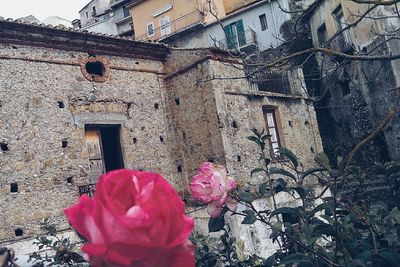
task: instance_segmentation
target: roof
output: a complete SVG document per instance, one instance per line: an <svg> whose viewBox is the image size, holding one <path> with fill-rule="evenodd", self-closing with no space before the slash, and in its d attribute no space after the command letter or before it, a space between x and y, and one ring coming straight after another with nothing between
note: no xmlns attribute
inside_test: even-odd
<svg viewBox="0 0 400 267"><path fill-rule="evenodd" d="M61 25L57 26L25 22L20 20L5 19L0 16L0 43L13 44L18 44L41 47L51 48L70 51L77 51L95 54L119 56L133 58L139 58L157 60L165 60L167 56L170 52L170 48L163 44L159 43L152 43L140 41L134 41L127 37L122 37L73 29Z"/></svg>
<svg viewBox="0 0 400 267"><path fill-rule="evenodd" d="M91 3L95 1L96 0L92 0L90 1L82 8L77 12L79 13L89 6Z"/></svg>

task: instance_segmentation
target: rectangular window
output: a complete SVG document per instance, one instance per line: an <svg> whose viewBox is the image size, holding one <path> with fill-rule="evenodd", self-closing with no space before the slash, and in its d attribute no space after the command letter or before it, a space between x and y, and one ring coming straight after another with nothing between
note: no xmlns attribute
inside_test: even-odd
<svg viewBox="0 0 400 267"><path fill-rule="evenodd" d="M160 19L160 30L161 36L163 36L167 35L171 33L170 20L168 16L165 16Z"/></svg>
<svg viewBox="0 0 400 267"><path fill-rule="evenodd" d="M147 34L149 37L154 35L154 26L152 22L148 24L147 25Z"/></svg>
<svg viewBox="0 0 400 267"><path fill-rule="evenodd" d="M226 36L228 49L232 49L235 47L241 47L245 45L246 45L246 38L244 28L243 20L241 19L228 25L224 27L225 34Z"/></svg>
<svg viewBox="0 0 400 267"><path fill-rule="evenodd" d="M100 174L113 170L123 168L122 152L120 142L120 125L85 125L85 133L86 147L88 152L90 165L89 174L90 183L95 183Z"/></svg>
<svg viewBox="0 0 400 267"><path fill-rule="evenodd" d="M259 16L259 18L261 26L262 31L264 31L268 29L268 25L267 21L266 14L263 14Z"/></svg>
<svg viewBox="0 0 400 267"><path fill-rule="evenodd" d="M328 39L327 31L325 23L323 23L317 30L317 35L318 41L320 46L323 46L326 42Z"/></svg>
<svg viewBox="0 0 400 267"><path fill-rule="evenodd" d="M279 134L280 124L278 124L277 115L277 108L273 107L265 106L267 107L263 107L263 112L266 125L266 128L267 132L270 136L268 139L269 143L269 147L270 155L272 159L279 159L279 148L281 148L281 142Z"/></svg>
<svg viewBox="0 0 400 267"><path fill-rule="evenodd" d="M332 15L336 22L336 27L337 31L341 31L347 26L343 12L342 6L340 3L339 5L334 11L332 14ZM350 38L348 30L346 30L341 33L341 37L343 40L344 41L349 44L350 42Z"/></svg>
<svg viewBox="0 0 400 267"><path fill-rule="evenodd" d="M123 6L123 12L124 18L127 17L128 17L132 14L131 13L130 9L125 6Z"/></svg>

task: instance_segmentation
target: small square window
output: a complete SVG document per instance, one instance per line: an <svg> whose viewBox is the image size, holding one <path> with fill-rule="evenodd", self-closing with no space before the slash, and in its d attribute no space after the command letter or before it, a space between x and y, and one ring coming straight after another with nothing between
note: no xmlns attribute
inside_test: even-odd
<svg viewBox="0 0 400 267"><path fill-rule="evenodd" d="M154 35L154 27L153 23L149 23L148 25L147 23L147 34L149 37Z"/></svg>
<svg viewBox="0 0 400 267"><path fill-rule="evenodd" d="M264 31L268 29L268 25L266 16L267 15L263 14L259 16L259 18L261 26L262 31Z"/></svg>

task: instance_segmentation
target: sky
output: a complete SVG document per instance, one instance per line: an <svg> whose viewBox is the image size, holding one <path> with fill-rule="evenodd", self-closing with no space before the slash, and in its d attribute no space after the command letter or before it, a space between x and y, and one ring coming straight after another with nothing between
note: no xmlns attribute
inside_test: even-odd
<svg viewBox="0 0 400 267"><path fill-rule="evenodd" d="M7 18L11 18L15 19L29 15L33 15L40 20L43 20L50 16L58 16L71 21L74 19L79 18L79 10L85 6L90 0L0 0L0 16Z"/></svg>

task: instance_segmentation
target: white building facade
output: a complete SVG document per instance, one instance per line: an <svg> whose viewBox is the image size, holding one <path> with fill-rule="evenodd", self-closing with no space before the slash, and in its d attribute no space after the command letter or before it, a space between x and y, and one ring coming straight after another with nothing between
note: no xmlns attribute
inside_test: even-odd
<svg viewBox="0 0 400 267"><path fill-rule="evenodd" d="M278 0L279 4L275 1L260 1L231 13L215 22L207 24L193 32L188 33L188 31L180 32L160 39L159 41L185 48L214 47L216 46L225 50L237 49L242 50L255 49L262 51L280 45L282 41L280 30L280 26L286 21L290 19L290 14L281 9L289 10L288 1Z"/></svg>

